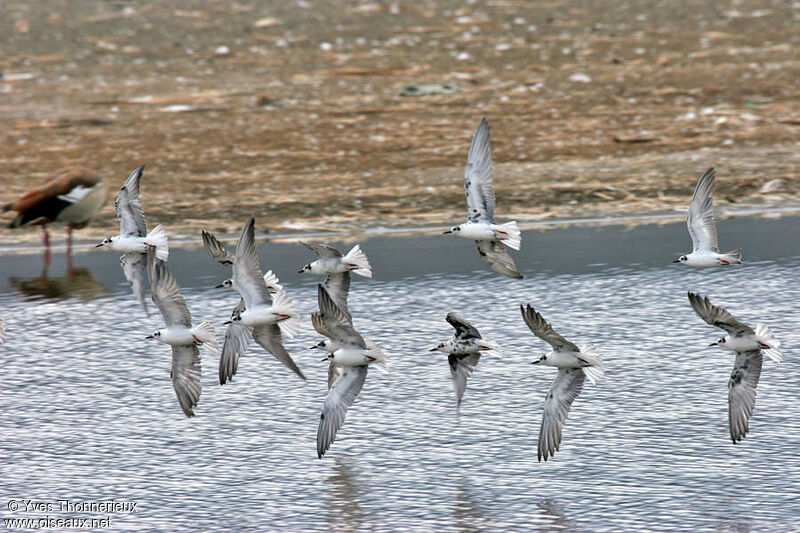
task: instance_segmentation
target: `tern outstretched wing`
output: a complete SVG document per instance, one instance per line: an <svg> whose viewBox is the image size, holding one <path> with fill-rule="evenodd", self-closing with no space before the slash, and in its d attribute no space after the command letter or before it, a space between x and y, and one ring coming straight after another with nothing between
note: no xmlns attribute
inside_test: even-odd
<svg viewBox="0 0 800 533"><path fill-rule="evenodd" d="M687 220L688 229L692 239L694 252L707 251L719 252L716 223L713 207L713 200L712 196L715 186L715 171L712 166L703 174L696 186L692 199Z"/></svg>
<svg viewBox="0 0 800 533"><path fill-rule="evenodd" d="M478 221L494 223L495 195L492 184L494 175L490 150L490 129L487 119L483 118L475 131L470 148L465 173L465 179L464 183L468 208L468 216L470 221Z"/></svg>
<svg viewBox="0 0 800 533"><path fill-rule="evenodd" d="M332 444L339 429L344 423L347 411L363 387L369 367L365 366L354 366L342 367L340 376L330 389L323 406L317 433L317 451L318 459L322 457Z"/></svg>

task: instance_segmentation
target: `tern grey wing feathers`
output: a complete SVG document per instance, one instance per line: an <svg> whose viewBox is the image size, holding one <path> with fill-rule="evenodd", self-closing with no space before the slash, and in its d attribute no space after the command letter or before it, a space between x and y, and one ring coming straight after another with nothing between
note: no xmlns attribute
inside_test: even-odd
<svg viewBox="0 0 800 533"><path fill-rule="evenodd" d="M148 252L147 258L150 281L151 298L163 317L167 327L179 325L188 328L192 327L191 313L181 295L178 284L164 261L155 258L153 252Z"/></svg>
<svg viewBox="0 0 800 533"><path fill-rule="evenodd" d="M120 189L115 199L115 210L120 223L120 235L126 237L146 237L146 225L140 198L139 181L146 165L142 165L133 171Z"/></svg>
<svg viewBox="0 0 800 533"><path fill-rule="evenodd" d="M173 356L172 360L171 377L176 395L182 410L187 417L194 416L193 407L197 405L201 392L201 361L199 349L196 345L172 345Z"/></svg>
<svg viewBox="0 0 800 533"><path fill-rule="evenodd" d="M280 329L277 324L267 324L258 326L253 329L253 337L256 342L264 348L278 360L290 369L301 378L305 380L306 378L294 361L283 345L282 337Z"/></svg>
<svg viewBox="0 0 800 533"><path fill-rule="evenodd" d="M341 273L329 273L323 285L332 299L341 309L345 314L350 315L347 303L351 279L350 271Z"/></svg>
<svg viewBox="0 0 800 533"><path fill-rule="evenodd" d="M332 444L339 429L344 423L347 411L363 387L368 370L367 365L361 366L350 366L341 368L341 375L334 383L330 389L323 406L317 433L317 450L318 458L322 457Z"/></svg>
<svg viewBox="0 0 800 533"><path fill-rule="evenodd" d="M338 378L342 375L342 366L334 364L331 360L328 369L328 389L330 389Z"/></svg>
<svg viewBox="0 0 800 533"><path fill-rule="evenodd" d="M579 368L560 368L557 376L553 382L544 404L543 415L538 444L538 459L547 461L559 449L562 437L562 429L573 402L581 392L585 378L585 372Z"/></svg>
<svg viewBox="0 0 800 533"><path fill-rule="evenodd" d="M471 376L478 364L480 359L480 354L448 354L448 360L456 398L456 407L460 407L465 390L467 386L467 379Z"/></svg>
<svg viewBox="0 0 800 533"><path fill-rule="evenodd" d="M332 246L326 243L312 243L301 241L301 244L312 250L320 259L331 258L341 258L342 254L339 250Z"/></svg>
<svg viewBox="0 0 800 533"><path fill-rule="evenodd" d="M324 329L328 332L323 334L334 340L339 342L346 346L354 346L362 348L367 348L366 343L359 333L353 327L350 316L343 311L331 298L326 289L320 284L318 287L318 300L320 312Z"/></svg>
<svg viewBox="0 0 800 533"><path fill-rule="evenodd" d="M737 352L733 369L728 383L729 395L729 426L731 438L734 444L742 440L749 431L749 420L753 413L756 401L757 387L761 374L763 359L762 350L752 350L754 351Z"/></svg>
<svg viewBox="0 0 800 533"><path fill-rule="evenodd" d="M483 118L477 128L471 143L465 173L465 187L468 210L468 216L470 221L494 222L495 196L492 182L494 175L490 150L490 129L487 119Z"/></svg>
<svg viewBox="0 0 800 533"><path fill-rule="evenodd" d="M227 247L212 234L203 229L201 233L204 246L214 260L224 265L229 266L233 265L234 257L228 251Z"/></svg>
<svg viewBox="0 0 800 533"><path fill-rule="evenodd" d="M720 328L730 334L753 333L753 329L749 326L740 322L736 319L726 310L711 303L708 297L703 297L696 293L689 292L688 297L691 305L697 315L710 325Z"/></svg>
<svg viewBox="0 0 800 533"><path fill-rule="evenodd" d="M232 268L233 273L234 285L244 299L246 307L251 309L258 305L271 302L268 290L264 282L256 249L254 235L254 221L252 217L243 229L238 242Z"/></svg>
<svg viewBox="0 0 800 533"><path fill-rule="evenodd" d="M227 382L232 380L238 369L238 363L240 356L246 352L252 335L252 328L243 325L232 320L228 325L225 335L219 363L219 381L222 386ZM232 312L232 316L239 316L245 309L244 300L240 298L239 302Z"/></svg>
<svg viewBox="0 0 800 533"><path fill-rule="evenodd" d="M311 318L312 325L317 332L322 335L331 338L331 334L326 325L321 314L319 313L312 313Z"/></svg>
<svg viewBox="0 0 800 533"><path fill-rule="evenodd" d="M496 240L481 240L475 241L477 246L479 256L496 272L502 275L515 279L522 279L523 275L518 272L514 262L504 246L500 241Z"/></svg>
<svg viewBox="0 0 800 533"><path fill-rule="evenodd" d="M474 338L481 339L482 337L479 331L472 324L467 321L457 312L451 310L446 317L446 321L452 325L456 331L455 336L459 339L465 339Z"/></svg>
<svg viewBox="0 0 800 533"><path fill-rule="evenodd" d="M696 186L691 202L687 219L687 224L693 243L693 251L710 251L719 253L716 223L713 206L713 193L715 186L715 171L712 166L703 174Z"/></svg>
<svg viewBox="0 0 800 533"><path fill-rule="evenodd" d="M145 273L147 266L147 256L143 253L125 253L120 258L121 265L126 279L131 286L132 290L138 301L142 306L146 314L149 316L149 311L146 304L146 296Z"/></svg>
<svg viewBox="0 0 800 533"><path fill-rule="evenodd" d="M539 313L530 305L526 307L520 305L521 314L525 322L533 333L536 336L550 345L555 350L580 352L580 348L573 343L567 340L553 329L551 324L547 323L543 316Z"/></svg>

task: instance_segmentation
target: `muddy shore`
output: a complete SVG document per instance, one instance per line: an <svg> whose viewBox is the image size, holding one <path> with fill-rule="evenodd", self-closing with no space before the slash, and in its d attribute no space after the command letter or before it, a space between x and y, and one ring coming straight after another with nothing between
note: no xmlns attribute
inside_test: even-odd
<svg viewBox="0 0 800 533"><path fill-rule="evenodd" d="M601 8L577 1L536 4L503 0L466 6L458 2L423 2L414 5L301 1L265 7L255 2L114 3L12 0L0 6L0 204L9 202L62 167L79 166L98 170L114 192L134 166L147 163L142 195L149 221L164 223L173 235L194 235L200 227L233 235L247 216L257 216L261 228L304 231L412 226L458 222L465 214L461 176L471 135L481 115L491 119L499 219L525 221L596 215L667 212L686 207L695 182L707 166L718 167L717 205L722 208L800 205L800 53L800 4L783 2L671 3L669 9L646 3L605 2ZM78 238L90 240L115 228L112 197L105 210ZM2 230L3 243L39 240L39 232ZM418 95L400 94L411 85Z"/></svg>

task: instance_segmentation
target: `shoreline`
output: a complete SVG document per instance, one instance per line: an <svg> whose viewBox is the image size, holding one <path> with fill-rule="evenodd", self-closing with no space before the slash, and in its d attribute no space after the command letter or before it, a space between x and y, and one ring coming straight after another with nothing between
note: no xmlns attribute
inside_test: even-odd
<svg viewBox="0 0 800 533"><path fill-rule="evenodd" d="M297 242L303 240L342 242L351 242L365 238L386 237L410 237L436 233L451 227L450 224L395 227L374 227L361 230L302 232L281 231L262 233L257 232L255 238L258 243L277 242ZM553 228L578 226L597 227L615 225L637 226L651 224L663 224L685 222L686 212L663 212L659 213L645 213L615 216L594 216L579 218L568 218L518 222L519 228L524 231L534 230L545 231ZM780 218L786 216L800 216L800 205L780 207L756 207L720 210L715 214L718 220L741 218ZM0 254L14 254L35 253L43 250L43 246L26 243L14 243L7 245L0 245ZM170 239L170 246L180 248L194 248L202 246L202 238L182 236L179 230L177 238ZM95 249L94 241L73 241L73 252L83 252ZM65 241L52 238L57 233L51 230L51 252L62 252L66 250ZM234 234L216 235L221 242L234 246L238 237Z"/></svg>
<svg viewBox="0 0 800 533"><path fill-rule="evenodd" d="M572 1L539 4L437 2L424 9L381 7L342 15L340 6L317 4L318 21L293 4L196 6L190 13L147 0L125 8L105 3L76 4L67 16L51 17L48 2L10 0L9 9L23 18L19 27L4 34L0 110L8 124L0 133L0 204L13 201L63 167L83 167L101 174L110 193L102 212L78 237L90 242L117 230L112 197L133 169L146 163L141 199L150 224L162 223L177 242L207 229L221 235L236 235L246 217L255 216L260 226L280 233L336 231L354 235L381 226L412 229L464 221L464 167L472 135L482 116L490 120L498 220L522 222L667 212L686 209L699 176L711 165L717 169L716 209L800 205L800 116L797 110L797 8L790 4L728 12L711 3L647 15L625 1L595 7ZM15 233L0 227L0 243L38 244L39 232ZM449 94L403 94L408 87L428 88L445 85L459 87Z"/></svg>

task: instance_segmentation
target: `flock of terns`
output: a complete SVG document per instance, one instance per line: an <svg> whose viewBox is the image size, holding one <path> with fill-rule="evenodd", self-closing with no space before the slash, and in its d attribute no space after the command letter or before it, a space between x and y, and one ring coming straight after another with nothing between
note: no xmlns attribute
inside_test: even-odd
<svg viewBox="0 0 800 533"><path fill-rule="evenodd" d="M167 233L160 224L147 233L139 188L144 166L135 169L116 195L115 206L121 232L96 245L122 253L120 265L138 300L146 308L147 277L151 296L167 326L147 336L172 346L171 379L181 408L187 417L192 417L201 393L201 346L216 354L220 349L214 327L209 321L193 326L192 316L167 265L169 255ZM363 387L370 367L388 371L387 357L378 345L362 337L355 327L347 302L352 274L372 278L372 269L365 253L356 245L346 254L325 243L302 243L315 253L318 259L303 266L300 272L326 276L318 288L318 311L311 315L312 326L325 339L314 346L327 354L329 391L322 408L317 435L317 455L320 459L332 444L348 410ZM231 381L252 339L303 380L305 376L283 345L283 337L293 338L302 327L295 305L272 270L263 275L254 239L254 218L244 225L233 254L211 233L202 231L203 244L215 261L231 269L231 276L218 286L235 290L241 295L227 322L219 362L219 381L221 385ZM444 232L476 242L479 256L497 273L515 279L523 278L506 248L520 250L521 234L516 222L496 223L489 124L484 117L475 132L468 155L464 180L469 220ZM553 349L532 363L556 367L559 371L545 399L538 443L538 459L547 461L560 447L564 423L587 378L594 385L603 375L603 363L593 346L579 346L559 335L532 305L520 306L521 316L534 335L549 344ZM702 320L725 331L725 335L713 344L735 352L734 368L729 379L729 428L732 441L737 444L749 431L764 354L778 362L782 359L780 343L764 325L749 327L699 293L688 292L689 303ZM101 180L87 171L71 171L26 194L3 210L17 213L10 226L37 225L45 226L45 246L50 246L45 224L56 222L67 223L69 246L72 229L87 225L103 205L105 190ZM703 174L694 191L687 221L694 249L673 262L700 268L743 264L739 250L719 252L712 196L716 177L712 167ZM430 350L447 353L458 408L468 383L483 353L499 353L498 345L483 338L480 332L457 312L451 311L445 317L456 333ZM7 338L0 319L0 347Z"/></svg>

